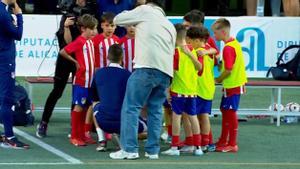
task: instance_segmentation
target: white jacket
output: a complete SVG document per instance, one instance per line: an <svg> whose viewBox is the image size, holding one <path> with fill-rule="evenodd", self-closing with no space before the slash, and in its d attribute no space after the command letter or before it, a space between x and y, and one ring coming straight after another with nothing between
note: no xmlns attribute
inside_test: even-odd
<svg viewBox="0 0 300 169"><path fill-rule="evenodd" d="M142 5L130 11L125 11L117 15L114 20L114 24L121 26L127 26L132 25L136 26L135 49L135 58L133 62L135 63L134 68L152 68L157 69L173 77L173 58L175 46L176 38L176 31L173 24L167 19L163 10L159 7L152 4L148 4L146 5Z"/></svg>

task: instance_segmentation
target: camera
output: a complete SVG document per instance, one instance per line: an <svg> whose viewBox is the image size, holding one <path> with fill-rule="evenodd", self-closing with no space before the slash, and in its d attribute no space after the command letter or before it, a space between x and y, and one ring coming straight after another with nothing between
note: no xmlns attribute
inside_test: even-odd
<svg viewBox="0 0 300 169"><path fill-rule="evenodd" d="M94 15L96 14L96 0L86 0L86 5L85 7L81 7L77 5L76 4L76 0L59 0L57 6L57 8L62 12L60 13L65 14L69 17L76 17L76 18L85 14L89 14Z"/></svg>

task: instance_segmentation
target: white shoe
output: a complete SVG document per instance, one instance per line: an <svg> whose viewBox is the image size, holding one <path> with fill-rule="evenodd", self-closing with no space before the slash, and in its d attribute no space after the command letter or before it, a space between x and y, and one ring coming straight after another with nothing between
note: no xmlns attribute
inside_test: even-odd
<svg viewBox="0 0 300 169"><path fill-rule="evenodd" d="M165 141L165 143L168 139L168 134L169 133L165 132L161 134L161 140Z"/></svg>
<svg viewBox="0 0 300 169"><path fill-rule="evenodd" d="M179 151L177 147L173 147L168 150L162 152L162 154L166 155L175 156L180 156L180 149Z"/></svg>
<svg viewBox="0 0 300 169"><path fill-rule="evenodd" d="M10 148L10 146L8 144L4 143L0 143L0 147L3 148Z"/></svg>
<svg viewBox="0 0 300 169"><path fill-rule="evenodd" d="M119 160L126 159L132 160L137 159L139 158L139 154L137 153L129 153L123 150L119 150L119 151L112 153L109 154L110 158L113 159Z"/></svg>
<svg viewBox="0 0 300 169"><path fill-rule="evenodd" d="M197 149L195 147L194 154L196 156L202 156L204 154L201 148Z"/></svg>
<svg viewBox="0 0 300 169"><path fill-rule="evenodd" d="M150 159L153 160L159 159L159 155L157 154L155 154L151 155L146 152L145 153L145 157Z"/></svg>
<svg viewBox="0 0 300 169"><path fill-rule="evenodd" d="M180 151L180 152L185 153L193 153L195 149L194 146L185 146L181 148Z"/></svg>

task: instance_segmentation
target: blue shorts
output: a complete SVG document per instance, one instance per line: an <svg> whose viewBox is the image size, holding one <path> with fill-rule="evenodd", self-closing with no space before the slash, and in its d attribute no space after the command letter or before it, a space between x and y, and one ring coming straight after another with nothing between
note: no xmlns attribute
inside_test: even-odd
<svg viewBox="0 0 300 169"><path fill-rule="evenodd" d="M200 97L197 97L197 114L211 114L212 106L212 100L206 100Z"/></svg>
<svg viewBox="0 0 300 169"><path fill-rule="evenodd" d="M220 109L228 110L232 110L237 111L239 107L240 97L240 95L231 95L233 96L225 97L223 95L221 102Z"/></svg>
<svg viewBox="0 0 300 169"><path fill-rule="evenodd" d="M85 108L89 107L92 103L92 99L91 90L90 88L85 88L77 85L73 85L72 103L75 105L78 105L84 108Z"/></svg>
<svg viewBox="0 0 300 169"><path fill-rule="evenodd" d="M171 104L173 112L174 112L178 115L182 115L182 113L187 113L189 115L195 115L197 114L196 107L196 100L198 99L194 98L177 97L172 97Z"/></svg>

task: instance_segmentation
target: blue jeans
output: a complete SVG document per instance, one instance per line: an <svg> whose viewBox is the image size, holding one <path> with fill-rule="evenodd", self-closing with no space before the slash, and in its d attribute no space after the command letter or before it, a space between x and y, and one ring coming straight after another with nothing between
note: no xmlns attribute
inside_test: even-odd
<svg viewBox="0 0 300 169"><path fill-rule="evenodd" d="M145 145L145 151L150 154L158 154L160 150L160 137L162 125L162 107L163 103L166 99L166 91L170 84L171 77L164 73L160 71L155 69L139 68L134 71L128 80L127 85L125 97L123 103L121 115L121 148L127 152L134 153L138 152L138 118L142 108L145 105L147 105L147 109L148 139Z"/></svg>

